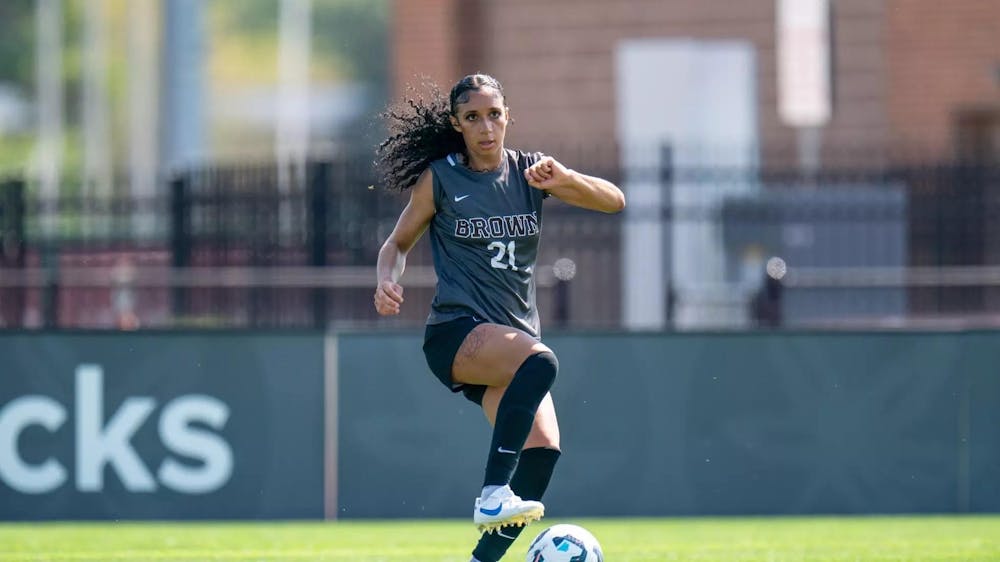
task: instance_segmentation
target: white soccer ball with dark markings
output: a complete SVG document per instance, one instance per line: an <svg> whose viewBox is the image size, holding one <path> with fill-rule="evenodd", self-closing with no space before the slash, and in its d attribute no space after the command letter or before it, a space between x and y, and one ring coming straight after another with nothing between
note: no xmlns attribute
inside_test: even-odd
<svg viewBox="0 0 1000 562"><path fill-rule="evenodd" d="M603 562L603 555L600 545L595 537L588 531L580 526L569 524L559 524L547 528L534 539L528 550L526 562Z"/></svg>

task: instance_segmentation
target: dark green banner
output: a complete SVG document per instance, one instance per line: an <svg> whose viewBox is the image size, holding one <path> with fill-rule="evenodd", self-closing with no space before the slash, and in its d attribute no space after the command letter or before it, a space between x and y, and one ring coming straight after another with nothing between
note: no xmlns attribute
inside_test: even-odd
<svg viewBox="0 0 1000 562"><path fill-rule="evenodd" d="M616 334L556 335L544 339L559 356L560 372L553 391L562 430L563 455L545 502L551 515L630 515L883 513L1000 511L1000 333L869 333ZM340 336L340 515L346 517L469 516L482 479L490 429L478 408L446 390L426 369L418 335L356 334Z"/></svg>
<svg viewBox="0 0 1000 562"><path fill-rule="evenodd" d="M323 517L323 339L321 335L241 334L228 333L174 334L165 333L97 334L3 334L0 341L0 519L285 518Z"/></svg>

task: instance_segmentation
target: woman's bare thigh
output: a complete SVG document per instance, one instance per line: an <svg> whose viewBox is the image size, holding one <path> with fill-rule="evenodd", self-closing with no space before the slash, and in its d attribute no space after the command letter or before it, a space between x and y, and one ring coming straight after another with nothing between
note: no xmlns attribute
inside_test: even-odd
<svg viewBox="0 0 1000 562"><path fill-rule="evenodd" d="M507 326L486 323L479 325L468 334L456 354L452 369L453 380L460 383L484 385L491 387L506 387L512 379L515 372L529 356L545 351L550 351L548 347L521 330Z"/></svg>

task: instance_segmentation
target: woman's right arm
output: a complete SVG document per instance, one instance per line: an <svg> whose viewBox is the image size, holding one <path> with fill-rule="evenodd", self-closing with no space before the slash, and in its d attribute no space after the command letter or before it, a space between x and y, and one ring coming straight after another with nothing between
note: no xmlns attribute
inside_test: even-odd
<svg viewBox="0 0 1000 562"><path fill-rule="evenodd" d="M433 197L433 173L428 167L420 176L412 189L409 202L400 215L394 229L380 249L377 264L377 286L374 298L375 308L380 315L394 315L399 313L403 298L403 289L398 283L405 268L406 255L426 230L435 213Z"/></svg>

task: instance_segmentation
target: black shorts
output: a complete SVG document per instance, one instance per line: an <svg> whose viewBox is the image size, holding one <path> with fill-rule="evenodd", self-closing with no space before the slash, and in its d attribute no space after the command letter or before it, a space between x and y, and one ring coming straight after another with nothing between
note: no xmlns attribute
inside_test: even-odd
<svg viewBox="0 0 1000 562"><path fill-rule="evenodd" d="M469 316L456 319L439 324L427 325L425 329L425 336L423 349L427 363L434 375L452 392L462 392L466 398L480 406L486 389L486 385L473 385L454 382L452 378L452 368L456 354L467 335L478 325L487 322L481 318Z"/></svg>

